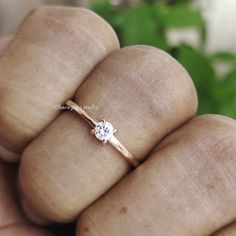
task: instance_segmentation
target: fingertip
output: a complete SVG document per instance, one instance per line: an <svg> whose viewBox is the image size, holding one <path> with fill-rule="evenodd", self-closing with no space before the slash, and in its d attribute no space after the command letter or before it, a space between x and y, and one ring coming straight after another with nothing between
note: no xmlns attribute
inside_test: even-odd
<svg viewBox="0 0 236 236"><path fill-rule="evenodd" d="M35 8L25 19L18 30L17 35L9 50L3 56L0 65L0 78L1 82L0 91L1 96L0 111L0 143L5 146L9 146L14 151L22 151L26 146L30 142L44 129L54 120L56 116L60 113L58 109L54 109L55 105L63 103L67 99L71 98L79 86L87 77L98 63L111 53L119 48L119 41L114 31L108 23L96 14L88 10L78 8L56 7L44 7ZM42 117L39 113L42 109L44 113Z"/></svg>
<svg viewBox="0 0 236 236"><path fill-rule="evenodd" d="M13 40L14 36L13 35L11 36L5 36L1 38L0 39L0 57L3 55L11 42Z"/></svg>
<svg viewBox="0 0 236 236"><path fill-rule="evenodd" d="M16 153L9 150L0 144L0 156L2 160L9 162L15 163L19 161L20 155L19 153Z"/></svg>
<svg viewBox="0 0 236 236"><path fill-rule="evenodd" d="M43 220L38 217L33 213L28 205L28 204L25 198L23 197L21 197L21 203L22 209L28 219L34 223L38 225L43 225L41 226L47 225L50 223L48 222Z"/></svg>
<svg viewBox="0 0 236 236"><path fill-rule="evenodd" d="M30 207L27 201L23 195L19 184L18 185L18 193L21 205L22 210L26 217L32 222L38 225L43 226L48 225L49 223L48 221L44 220L39 217L35 213L32 209L32 207Z"/></svg>

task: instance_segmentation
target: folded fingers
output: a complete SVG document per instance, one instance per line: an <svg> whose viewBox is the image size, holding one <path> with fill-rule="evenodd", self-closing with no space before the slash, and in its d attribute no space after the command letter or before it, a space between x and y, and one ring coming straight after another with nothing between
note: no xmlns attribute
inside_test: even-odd
<svg viewBox="0 0 236 236"><path fill-rule="evenodd" d="M115 135L127 148L137 158L141 161L145 159L147 155L158 141L170 132L194 116L197 105L197 96L192 81L186 71L173 58L162 51L155 48L144 46L133 46L114 52L101 63L96 68L79 88L76 94L75 99L78 104L84 107L89 114L96 119L105 119L111 122L118 131ZM132 169L129 164L115 149L108 145L102 145L90 133L90 126L76 114L68 111L59 116L50 126L27 147L23 154L20 169L20 183L23 195L33 213L39 217L47 220L63 222L72 220L88 206L103 194Z"/></svg>
<svg viewBox="0 0 236 236"><path fill-rule="evenodd" d="M88 10L80 8L52 7L39 7L31 12L31 13L24 21L8 50L0 60L0 97L1 101L0 106L0 149L2 157L8 160L14 161L19 158L19 154L28 143L34 138L58 115L59 110L54 107L62 103L73 95L78 87L90 72L92 71L96 64L114 50L120 48L116 35L109 25L101 18L94 13Z"/></svg>
<svg viewBox="0 0 236 236"><path fill-rule="evenodd" d="M235 181L236 177L235 173L236 161L235 155L236 151L236 121L231 119L219 116L208 115L194 118L185 125L171 134L159 144L149 158L142 166L126 177L110 191L85 211L78 220L78 226L77 235L83 236L104 235L122 236L134 235L138 236L145 235L154 236L163 235L167 236L178 235L184 236L197 235L209 235L233 221L236 215L236 200Z"/></svg>

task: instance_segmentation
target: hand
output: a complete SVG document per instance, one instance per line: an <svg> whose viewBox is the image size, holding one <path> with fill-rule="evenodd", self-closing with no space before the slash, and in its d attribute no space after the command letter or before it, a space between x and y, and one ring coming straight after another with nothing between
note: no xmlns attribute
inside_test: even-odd
<svg viewBox="0 0 236 236"><path fill-rule="evenodd" d="M17 172L16 167L5 164L0 160L0 236L11 236L15 235L24 236L53 236L53 234L46 230L42 228L35 226L28 220L26 218L23 214L20 208L16 193L16 176Z"/></svg>
<svg viewBox="0 0 236 236"><path fill-rule="evenodd" d="M134 46L119 50L118 41L113 31L103 20L86 10L77 10L70 8L48 8L42 7L32 12L24 22L17 36L11 44L10 48L0 61L0 86L1 102L0 125L1 129L0 138L2 157L8 161L20 161L19 181L21 192L21 201L26 214L36 222L46 223L51 221L65 223L76 219L83 210L78 222L77 235L113 235L181 235L209 235L218 229L232 222L236 214L234 209L235 201L235 149L236 122L226 117L211 115L193 118L197 107L196 91L191 80L186 72L175 60L165 53L154 48L143 46ZM85 106L91 106L89 113L98 119L105 118L110 121L119 129L117 136L140 161L147 159L144 164L125 177L131 169L128 163L110 146L102 146L89 134L88 125L74 113L61 111L54 108L63 103L75 94L75 102ZM121 179L115 187L107 191ZM100 197L96 203L91 204Z"/></svg>

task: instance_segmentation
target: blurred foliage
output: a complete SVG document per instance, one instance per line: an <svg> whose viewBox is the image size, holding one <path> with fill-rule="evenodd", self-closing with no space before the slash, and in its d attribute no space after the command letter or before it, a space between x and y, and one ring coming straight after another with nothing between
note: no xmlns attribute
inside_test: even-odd
<svg viewBox="0 0 236 236"><path fill-rule="evenodd" d="M188 71L192 78L198 91L199 101L199 114L210 113L216 113L230 116L236 119L236 55L226 52L219 52L212 55L207 54L204 50L206 34L206 24L200 10L192 7L191 0L148 0L150 1L140 2L136 4L122 4L119 6L112 5L111 2L105 1L93 4L92 9L108 21L116 31L121 43L122 47L127 45L142 44L158 47L166 51L176 58ZM167 31L173 29L179 30L193 28L197 30L201 41L198 47L193 47L185 43L177 46L173 46L168 42ZM229 73L220 76L216 69L216 65L220 63L227 64L230 69Z"/></svg>

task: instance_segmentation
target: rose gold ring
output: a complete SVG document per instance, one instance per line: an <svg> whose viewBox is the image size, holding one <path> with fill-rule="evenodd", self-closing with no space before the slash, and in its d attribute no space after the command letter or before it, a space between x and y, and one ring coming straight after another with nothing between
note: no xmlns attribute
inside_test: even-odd
<svg viewBox="0 0 236 236"><path fill-rule="evenodd" d="M98 121L94 119L81 108L81 107L71 100L66 101L66 105L70 107L71 109L77 113L93 127L94 128L90 131L95 135L96 138L104 143L109 143L122 154L125 159L131 164L135 167L139 167L140 163L113 134L117 132L117 129L113 128L112 124L104 120L100 121Z"/></svg>

